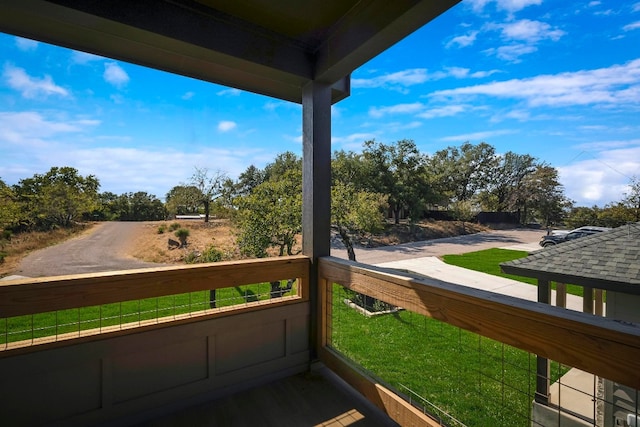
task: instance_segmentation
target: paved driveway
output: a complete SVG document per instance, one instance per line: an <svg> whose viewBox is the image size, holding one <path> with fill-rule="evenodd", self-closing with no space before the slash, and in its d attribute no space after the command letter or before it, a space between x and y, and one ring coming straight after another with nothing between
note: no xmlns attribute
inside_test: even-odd
<svg viewBox="0 0 640 427"><path fill-rule="evenodd" d="M98 225L92 232L72 239L66 242L32 253L23 260L15 274L28 277L38 277L153 267L160 265L136 260L122 255L137 233L141 223L131 222L107 222ZM537 242L545 232L538 230L517 229L513 230L501 230L462 236L376 248L356 248L357 261L371 264L408 259L469 252L494 247L500 247ZM331 255L347 259L346 249L332 248Z"/></svg>
<svg viewBox="0 0 640 427"><path fill-rule="evenodd" d="M123 253L138 231L141 223L131 222L106 222L98 225L91 232L74 238L63 243L33 252L22 260L16 275L31 277L38 277L120 270L150 267L156 267L162 264L148 263L124 256Z"/></svg>
<svg viewBox="0 0 640 427"><path fill-rule="evenodd" d="M523 251L533 247L538 248L537 243L544 234L545 230L517 229L510 230L498 230L468 235L417 242L377 248L355 248L357 261L370 264L379 264L379 263L432 256L440 256L448 254L458 254L492 248L501 247L516 247L522 244ZM344 259L348 258L346 250L339 247L331 248L331 255Z"/></svg>

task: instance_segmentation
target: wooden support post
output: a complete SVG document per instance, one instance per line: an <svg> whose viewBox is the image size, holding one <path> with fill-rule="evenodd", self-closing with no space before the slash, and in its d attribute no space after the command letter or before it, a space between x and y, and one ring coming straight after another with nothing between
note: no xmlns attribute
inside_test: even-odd
<svg viewBox="0 0 640 427"><path fill-rule="evenodd" d="M313 81L304 86L302 94L303 118L303 188L302 244L303 254L311 257L311 269L309 277L310 319L310 347L312 360L317 357L317 350L318 340L322 323L319 319L321 299L319 295L317 261L319 257L330 255L330 225L331 209L330 205L331 183L331 85L324 83Z"/></svg>
<svg viewBox="0 0 640 427"><path fill-rule="evenodd" d="M567 285L564 283L556 283L556 306L559 307L566 308L567 298Z"/></svg>
<svg viewBox="0 0 640 427"><path fill-rule="evenodd" d="M586 313L593 314L594 312L594 292L593 288L585 286L584 285L583 292L583 312Z"/></svg>
<svg viewBox="0 0 640 427"><path fill-rule="evenodd" d="M332 337L332 327L333 329L332 320L333 298L333 283L321 277L319 279L319 287L321 303L320 316L319 323L320 321L320 333L318 345L318 348L326 347L331 345Z"/></svg>
<svg viewBox="0 0 640 427"><path fill-rule="evenodd" d="M535 400L538 404L549 405L550 376L550 363L548 359L537 355L536 369L537 368ZM551 300L551 287L549 281L538 279L538 303L550 304Z"/></svg>
<svg viewBox="0 0 640 427"><path fill-rule="evenodd" d="M595 289L595 297L594 314L598 316L603 316L604 314L604 294L602 289Z"/></svg>

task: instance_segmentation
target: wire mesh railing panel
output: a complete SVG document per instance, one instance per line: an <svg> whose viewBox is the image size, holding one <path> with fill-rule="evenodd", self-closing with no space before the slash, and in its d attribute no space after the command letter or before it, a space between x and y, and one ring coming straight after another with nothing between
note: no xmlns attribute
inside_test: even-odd
<svg viewBox="0 0 640 427"><path fill-rule="evenodd" d="M277 281L218 289L214 291L201 291L99 305L4 318L0 320L0 350L102 333L207 314L233 307L241 307L252 303L267 302L283 297L298 295L297 281L283 280Z"/></svg>
<svg viewBox="0 0 640 427"><path fill-rule="evenodd" d="M549 385L547 404L534 403L539 372L536 355L431 318L402 309L386 310L383 315L370 312L363 316L363 310L354 309L354 301L366 299L335 283L331 288L330 309L331 317L327 323L328 345L358 365L371 376L391 387L444 426L556 426L567 425L600 426L618 425L605 411L614 412L616 402L612 393L606 391L607 381L582 371L553 362L549 363L550 368L543 374ZM627 399L637 406L637 399ZM571 419L580 424L568 424Z"/></svg>

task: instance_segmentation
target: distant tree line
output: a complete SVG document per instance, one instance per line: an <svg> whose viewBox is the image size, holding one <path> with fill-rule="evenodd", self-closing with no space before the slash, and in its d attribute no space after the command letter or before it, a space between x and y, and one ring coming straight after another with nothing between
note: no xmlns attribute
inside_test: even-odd
<svg viewBox="0 0 640 427"><path fill-rule="evenodd" d="M80 222L91 220L120 220L127 221L150 220L160 220L166 218L166 210L163 202L156 197L143 192L129 193L118 195L109 192L99 193L100 182L94 175L81 176L76 169L71 167L54 167L44 174L36 174L29 178L22 179L16 185L8 186L0 179L0 229L13 232L32 231L44 231L59 227L70 227Z"/></svg>
<svg viewBox="0 0 640 427"><path fill-rule="evenodd" d="M152 221L165 219L167 215L167 211L164 203L154 195L149 194L145 192L125 193L119 195L109 192L105 192L98 195L98 204L96 209L86 216L88 219L97 220L138 221Z"/></svg>
<svg viewBox="0 0 640 427"><path fill-rule="evenodd" d="M575 228L585 225L593 225L609 227L616 227L631 222L636 222L640 221L640 179L637 177L632 177L629 184L630 190L624 194L621 201L610 203L601 208L596 206L590 207L572 207L567 214L564 222L570 227Z"/></svg>
<svg viewBox="0 0 640 427"><path fill-rule="evenodd" d="M538 222L545 226L563 224L571 227L588 224L614 227L632 221L640 221L640 182L637 177L631 178L630 189L623 199L601 207L576 207L565 195L556 169L530 155L511 152L497 154L494 147L486 143L451 146L430 155L421 153L413 141L404 139L388 145L372 140L364 142L362 152L338 150L332 155L332 227L349 251L355 241L367 238L381 229L387 211L397 223L402 216L412 221L421 220L429 209L445 210L457 220L468 221L479 211L516 212L521 223ZM0 179L0 230L13 232L68 227L80 221L95 220L121 220L126 221L159 220L178 214L204 214L207 221L210 215L233 218L239 229L238 241L245 255L264 256L270 248L281 254L293 254L297 235L301 232L302 186L302 160L292 152L284 152L262 169L251 165L234 181L223 172L197 168L187 183L176 185L165 196L165 202L147 192L135 192L118 195L109 192L99 193L99 179L92 175L82 176L73 167L54 167L44 174L36 174L10 186Z"/></svg>

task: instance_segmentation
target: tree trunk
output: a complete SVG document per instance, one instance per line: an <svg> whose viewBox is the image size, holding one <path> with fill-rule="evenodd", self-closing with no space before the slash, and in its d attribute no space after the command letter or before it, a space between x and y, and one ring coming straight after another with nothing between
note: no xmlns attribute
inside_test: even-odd
<svg viewBox="0 0 640 427"><path fill-rule="evenodd" d="M356 257L355 252L352 241L348 233L344 229L340 228L338 230L341 239L347 250L348 256L349 261L356 261ZM364 294L359 294L364 308L369 311L372 311L376 300L372 297L368 296Z"/></svg>
<svg viewBox="0 0 640 427"><path fill-rule="evenodd" d="M356 257L352 241L350 237L347 232L343 229L339 228L338 232L342 241L345 246L347 250L348 255L348 259L351 261L356 261Z"/></svg>
<svg viewBox="0 0 640 427"><path fill-rule="evenodd" d="M210 207L210 203L209 201L205 201L204 203L205 217L204 222L207 223L209 222Z"/></svg>

